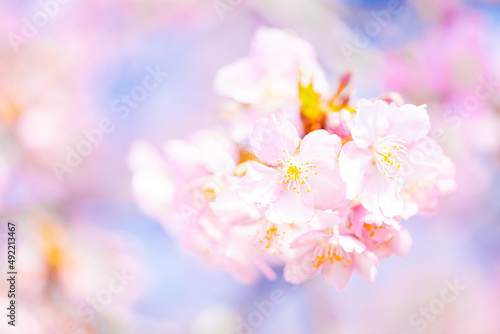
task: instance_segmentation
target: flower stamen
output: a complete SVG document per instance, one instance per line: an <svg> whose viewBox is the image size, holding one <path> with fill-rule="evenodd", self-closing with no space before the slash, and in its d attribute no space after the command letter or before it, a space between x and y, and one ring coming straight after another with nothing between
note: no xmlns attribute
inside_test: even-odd
<svg viewBox="0 0 500 334"><path fill-rule="evenodd" d="M311 175L309 168L315 168L316 166L310 166L308 161L304 164L309 165L307 169L303 169L304 163L299 162L294 158L289 158L285 161L282 161L282 166L279 167L280 170L285 171L281 180L277 185L287 184L286 191L290 191L290 188L298 193L296 194L300 194L301 187L305 187L306 190L309 194L311 191L310 186L306 179ZM314 175L318 175L315 172Z"/></svg>
<svg viewBox="0 0 500 334"><path fill-rule="evenodd" d="M407 155L407 148L405 147L406 143L398 137L394 135L389 135L376 142L371 148L374 156L375 163L378 169L382 174L387 176L391 179L400 177L406 170L404 167L405 158Z"/></svg>

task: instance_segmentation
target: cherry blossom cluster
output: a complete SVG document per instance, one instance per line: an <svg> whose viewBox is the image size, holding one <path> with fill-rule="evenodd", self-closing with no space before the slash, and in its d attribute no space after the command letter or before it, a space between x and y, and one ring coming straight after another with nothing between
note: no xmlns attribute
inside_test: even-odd
<svg viewBox="0 0 500 334"><path fill-rule="evenodd" d="M283 278L295 285L321 274L323 281L338 290L345 289L354 271L365 281L374 281L379 261L392 255L405 256L413 241L401 222L416 214L430 213L438 209L440 197L454 189L454 167L437 142L428 136L430 123L425 105L417 106L405 103L399 95L390 92L375 100L362 99L351 104L350 89L350 74L341 75L337 89L331 90L312 46L288 31L261 27L256 33L251 44L250 55L222 68L215 77L216 92L225 99L218 113L226 125L221 128L198 131L184 140L167 140L161 153L145 141L134 143L128 162L133 172L133 190L138 203L144 211L160 220L168 231L186 248L197 253L210 264L228 271L242 282L253 282L262 275L271 280L277 278L278 270L283 270Z"/></svg>

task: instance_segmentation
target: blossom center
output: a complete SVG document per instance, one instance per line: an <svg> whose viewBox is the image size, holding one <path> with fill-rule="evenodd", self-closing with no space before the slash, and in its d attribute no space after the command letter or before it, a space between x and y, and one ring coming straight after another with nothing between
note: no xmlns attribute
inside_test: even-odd
<svg viewBox="0 0 500 334"><path fill-rule="evenodd" d="M204 197L207 202L212 202L216 199L217 195L215 189L211 188L205 188L203 192Z"/></svg>
<svg viewBox="0 0 500 334"><path fill-rule="evenodd" d="M406 172L404 165L407 155L406 141L405 142L397 136L393 135L388 135L388 136L381 138L371 147L374 157L374 162L381 173L387 176L391 179L398 178L403 175L403 172Z"/></svg>
<svg viewBox="0 0 500 334"><path fill-rule="evenodd" d="M277 255L278 251L280 255L283 255L283 244L285 233L285 228L283 224L279 226L275 224L271 224L266 227L270 227L264 233L263 231L267 228L263 226L262 231L257 232L258 237L258 241L262 247L261 252L272 250L272 255ZM258 245L257 240L254 245L256 246Z"/></svg>
<svg viewBox="0 0 500 334"><path fill-rule="evenodd" d="M324 263L329 263L333 265L335 261L341 264L345 267L349 264L351 264L351 260L347 257L343 248L337 245L329 244L325 245L319 245L316 249L312 261L313 267L318 268Z"/></svg>
<svg viewBox="0 0 500 334"><path fill-rule="evenodd" d="M271 241L279 235L277 232L277 229L275 224L274 224L266 231L265 238L267 241L266 249L267 248L269 248L271 244Z"/></svg>
<svg viewBox="0 0 500 334"><path fill-rule="evenodd" d="M403 188L403 196L408 199L414 202L418 203L424 201L427 192L433 188L434 182L433 180L430 180L426 181L418 181L411 184L407 185Z"/></svg>
<svg viewBox="0 0 500 334"><path fill-rule="evenodd" d="M291 180L298 181L301 174L302 173L301 168L293 164L290 164L286 173L285 176L289 177Z"/></svg>
<svg viewBox="0 0 500 334"><path fill-rule="evenodd" d="M378 230L382 229L383 228L382 224L381 226L376 226L378 225L364 223L363 225L363 229L364 227L366 233L368 234L370 238L373 238Z"/></svg>
<svg viewBox="0 0 500 334"><path fill-rule="evenodd" d="M277 185L286 184L287 186L286 191L292 190L298 192L296 193L300 195L301 187L305 188L307 192L311 192L310 186L308 182L309 176L317 175L316 166L309 164L309 162L303 162L299 160L295 157L291 157L284 161L277 160L282 163L282 166L278 167L280 170L285 171L281 180Z"/></svg>

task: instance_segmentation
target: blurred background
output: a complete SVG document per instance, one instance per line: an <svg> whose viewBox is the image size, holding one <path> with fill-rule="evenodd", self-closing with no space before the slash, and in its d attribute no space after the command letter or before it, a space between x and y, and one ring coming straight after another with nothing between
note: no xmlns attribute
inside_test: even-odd
<svg viewBox="0 0 500 334"><path fill-rule="evenodd" d="M396 4L392 0L46 0L1 0L0 7L0 213L2 266L7 262L7 220L17 221L18 260L17 327L8 326L5 315L1 315L0 333L94 333L211 334L242 333L495 334L500 333L500 43L500 4L494 1L427 0L395 1L399 12L384 20L378 13ZM433 128L439 129L444 149L456 164L458 189L444 199L438 215L411 218L405 225L412 235L414 243L408 257L384 260L373 285L354 277L347 289L339 293L316 278L295 288L279 278L272 283L264 279L251 286L238 283L227 273L209 268L197 257L183 250L158 222L141 212L133 198L127 156L133 142L142 138L158 146L168 138L185 138L194 130L217 124L221 100L212 90L216 70L246 55L253 32L261 26L276 27L293 31L313 45L331 83L349 69L353 74L354 99L374 98L388 91L397 91L411 104L427 104ZM127 101L127 96L151 72L157 83L136 101ZM8 307L7 280L0 279L0 309ZM275 289L281 293L280 303L266 304ZM454 301L440 304L445 289ZM79 158L73 152L78 149L87 155ZM81 144L84 139L93 142L91 146ZM422 308L434 310L426 316Z"/></svg>

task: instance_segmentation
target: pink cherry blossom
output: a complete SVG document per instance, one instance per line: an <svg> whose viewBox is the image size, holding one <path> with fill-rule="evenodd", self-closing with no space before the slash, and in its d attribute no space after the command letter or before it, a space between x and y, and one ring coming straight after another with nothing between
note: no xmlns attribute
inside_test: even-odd
<svg viewBox="0 0 500 334"><path fill-rule="evenodd" d="M441 197L456 187L454 166L437 141L429 137L430 124L425 105L417 106L405 103L403 97L394 92L384 94L375 103L362 98L354 109L347 89L351 73L341 76L337 93L331 95L313 49L308 43L289 33L277 29L261 28L256 33L249 56L221 69L215 79L216 91L227 99L218 112L227 125L226 131L198 131L185 140L173 139L165 142L162 154L143 142L136 142L130 154L129 164L133 172L132 184L135 197L142 210L160 220L166 229L177 238L183 247L197 254L210 266L227 271L237 280L246 283L253 283L262 276L270 280L277 280L279 267L283 268L285 279L296 285L321 273L324 282L338 290L346 288L354 272L371 283L375 278L379 261L394 255L404 257L412 247L412 238L401 222L414 215L432 213L438 208ZM305 97L299 94L299 84L312 88Z"/></svg>
<svg viewBox="0 0 500 334"><path fill-rule="evenodd" d="M444 195L448 194L456 188L455 175L455 168L453 163L448 157L441 154L439 158L430 164L428 159L426 159L427 167L423 170L427 173L416 174L416 177L412 177L406 180L402 193L404 202L404 208L402 214L403 218L407 218L418 213L421 214L430 214L435 212L439 206L440 198Z"/></svg>
<svg viewBox="0 0 500 334"><path fill-rule="evenodd" d="M220 194L228 190L232 183L237 153L235 145L222 133L218 131L200 131L191 135L188 140L169 140L164 143L164 155L149 143L142 141L136 141L129 154L128 163L133 172L132 183L133 194L140 207L148 214L162 222L164 227L172 234L181 235L194 225L199 224L201 218L210 213L208 205Z"/></svg>
<svg viewBox="0 0 500 334"><path fill-rule="evenodd" d="M350 223L350 228L354 233L355 236L362 240L368 249L376 254L378 258L382 259L388 257L392 254L402 257L407 254L412 244L412 240L408 232L399 223L399 219L393 218L388 218L369 212L362 205L358 205L350 209L349 221Z"/></svg>
<svg viewBox="0 0 500 334"><path fill-rule="evenodd" d="M429 130L430 125L425 106L416 106L408 104L397 107L394 103L389 104L379 101L373 103L364 99L358 103L351 130L353 140L343 146L339 161L342 178L347 184L347 199L354 199L357 195L361 202L369 211L391 217L398 215L402 212L404 203L401 194L404 180L411 165L408 156L408 146L425 137Z"/></svg>
<svg viewBox="0 0 500 334"><path fill-rule="evenodd" d="M350 138L351 135L350 130L350 124L354 116L350 111L344 108L337 112L331 112L327 114L326 129L331 133L337 134L340 138L345 139Z"/></svg>
<svg viewBox="0 0 500 334"><path fill-rule="evenodd" d="M302 134L300 114L301 102L299 95L299 82L306 86L312 81L315 91L325 95L329 93L329 86L326 80L325 75L316 57L316 52L309 43L290 32L272 28L260 28L255 33L248 56L222 68L217 73L214 82L216 93L232 100L228 102L238 102L234 105L225 101L221 108L220 113L226 120L230 120L230 130L236 141L240 142L248 138L252 131L252 125L259 119L275 112L281 113L300 130L298 134Z"/></svg>
<svg viewBox="0 0 500 334"><path fill-rule="evenodd" d="M293 260L287 263L284 269L284 278L294 284L298 284L313 277L320 271L324 282L329 285L333 285L337 290L341 290L345 288L350 280L353 271L356 271L360 277L370 282L374 280L378 263L377 257L371 252L366 249L365 245L351 235L338 235L338 226L333 226L333 228L317 231L308 232L293 242L292 247L303 248L303 252Z"/></svg>
<svg viewBox="0 0 500 334"><path fill-rule="evenodd" d="M257 158L265 164L254 162L248 163L248 170L240 185L240 195L245 199L251 202L265 204L270 204L270 209L276 212L283 221L302 223L308 222L313 216L315 208L324 209L332 209L339 205L344 199L343 195L345 187L340 178L337 162L335 160L342 145L337 135L331 135L323 130L312 131L301 141L294 126L287 121L273 114L270 118L262 119L256 123L250 141L253 151Z"/></svg>
<svg viewBox="0 0 500 334"><path fill-rule="evenodd" d="M251 45L249 57L243 58L230 65L224 67L220 69L215 80L215 90L222 96L228 97L245 104L257 104L278 107L282 106L284 102L298 99L298 82L305 79L307 84L312 80L316 91L328 93L328 86L324 74L316 58L316 53L310 44L289 32L272 28L260 28L256 32Z"/></svg>
<svg viewBox="0 0 500 334"><path fill-rule="evenodd" d="M253 240L248 236L249 226L228 226L222 225L215 215L206 214L199 219L199 224L195 224L189 229L189 233L185 233L182 242L184 247L197 253L204 259L206 263L213 267L223 269L229 272L238 280L245 283L254 283L261 274L271 280L276 279L276 274L267 263L261 253L255 251Z"/></svg>
<svg viewBox="0 0 500 334"><path fill-rule="evenodd" d="M256 251L255 241L252 237L259 229L263 217L255 205L242 200L231 182L228 187L211 200L206 207L198 211L195 216L184 222L185 229L181 237L182 246L196 253L211 266L228 271L239 281L247 283L254 283L261 274L271 280L276 279L276 274L268 264L265 254ZM282 261L274 262L282 266Z"/></svg>

